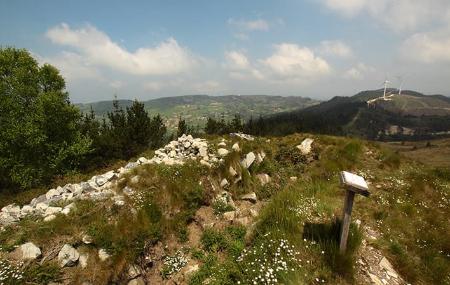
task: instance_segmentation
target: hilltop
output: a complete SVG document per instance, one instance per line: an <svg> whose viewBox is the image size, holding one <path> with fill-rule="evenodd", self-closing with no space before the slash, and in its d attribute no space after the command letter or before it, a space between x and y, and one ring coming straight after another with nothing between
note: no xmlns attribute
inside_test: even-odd
<svg viewBox="0 0 450 285"><path fill-rule="evenodd" d="M8 200L2 200L0 243L0 276L7 285L22 282L45 284L52 282L63 284L298 284L450 284L449 242L450 174L448 169L418 162L410 153L404 156L376 143L348 138L307 134L265 138L235 134L231 136L210 136L202 138L183 136L156 151L148 150L138 157L89 176L67 176L51 189L38 189L11 197L16 203L6 206ZM339 173L342 169L364 176L369 185L370 197L356 197L347 253L341 256L338 251L339 218L342 212L344 192L339 186ZM446 143L428 145L428 156L439 156Z"/></svg>
<svg viewBox="0 0 450 285"><path fill-rule="evenodd" d="M247 95L243 96L235 95L218 96L198 95L185 95L187 96L165 97L144 101L145 109L151 114L161 114L167 121L167 126L172 129L176 127L178 122L179 117L184 118L188 124L195 125L204 126L208 117L211 116L219 118L223 115L225 120L229 120L236 114L240 114L241 118L247 120L252 116L255 118L266 115L305 108L319 103L319 101L308 98L293 96L284 97L282 96L257 95ZM113 109L113 101L103 101L94 103L76 104L82 112L90 112L91 106L97 117L101 117ZM118 100L119 106L124 108L132 105L133 100Z"/></svg>
<svg viewBox="0 0 450 285"><path fill-rule="evenodd" d="M413 91L406 90L400 95L395 95L387 101L379 100L370 105L366 104L368 100L383 97L383 90L373 90L371 91L364 91L349 97L335 97L329 100L313 106L299 110L266 116L267 131L261 133L282 135L302 131L342 135L351 135L369 139L381 140L410 139L426 139L439 136L445 136L450 134L450 98L440 95L426 95ZM396 92L396 90L387 90L391 92Z"/></svg>

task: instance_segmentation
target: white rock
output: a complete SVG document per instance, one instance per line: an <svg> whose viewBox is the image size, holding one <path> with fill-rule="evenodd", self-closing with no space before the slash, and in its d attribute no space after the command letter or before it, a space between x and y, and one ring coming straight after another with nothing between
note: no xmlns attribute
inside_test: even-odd
<svg viewBox="0 0 450 285"><path fill-rule="evenodd" d="M110 256L106 250L104 249L99 249L98 252L98 256L102 262L103 261L104 261L108 259L109 257L110 259Z"/></svg>
<svg viewBox="0 0 450 285"><path fill-rule="evenodd" d="M47 216L42 220L45 222L49 222L55 219L56 217L57 216L52 214Z"/></svg>
<svg viewBox="0 0 450 285"><path fill-rule="evenodd" d="M130 285L145 285L145 282L142 277L138 277L138 278L130 280L127 284Z"/></svg>
<svg viewBox="0 0 450 285"><path fill-rule="evenodd" d="M228 184L229 186L229 183L227 179L226 178L222 179L221 183L220 184L220 185L222 188L227 186Z"/></svg>
<svg viewBox="0 0 450 285"><path fill-rule="evenodd" d="M87 234L85 234L84 236L83 234L82 241L85 244L92 244L93 240L91 236Z"/></svg>
<svg viewBox="0 0 450 285"><path fill-rule="evenodd" d="M200 164L204 165L208 167L209 167L213 166L208 162L202 159L201 161L200 159Z"/></svg>
<svg viewBox="0 0 450 285"><path fill-rule="evenodd" d="M141 275L142 274L142 270L136 265L134 264L130 264L128 267L127 274L129 279L133 279Z"/></svg>
<svg viewBox="0 0 450 285"><path fill-rule="evenodd" d="M10 213L4 212L0 212L0 225L7 226L15 223L19 221L19 219L18 217L14 217L9 214Z"/></svg>
<svg viewBox="0 0 450 285"><path fill-rule="evenodd" d="M237 152L241 151L240 150L239 144L238 143L234 143L232 147L233 150Z"/></svg>
<svg viewBox="0 0 450 285"><path fill-rule="evenodd" d="M230 175L234 177L235 176L238 174L235 169L231 166L230 165L229 170Z"/></svg>
<svg viewBox="0 0 450 285"><path fill-rule="evenodd" d="M258 174L257 177L260 182L261 185L263 186L270 182L270 176L268 174L262 173L264 174Z"/></svg>
<svg viewBox="0 0 450 285"><path fill-rule="evenodd" d="M225 147L226 145L226 143L222 141L223 142L218 143L218 146L221 147Z"/></svg>
<svg viewBox="0 0 450 285"><path fill-rule="evenodd" d="M228 150L223 148L219 148L218 151L218 155L223 157L227 155L229 152Z"/></svg>
<svg viewBox="0 0 450 285"><path fill-rule="evenodd" d="M137 161L137 163L142 164L148 164L149 162L149 160L148 159L144 157L140 157Z"/></svg>
<svg viewBox="0 0 450 285"><path fill-rule="evenodd" d="M68 266L66 267L74 266L77 262L80 256L77 250L70 245L69 244L65 244L62 248L58 254L58 261L61 267L63 267Z"/></svg>
<svg viewBox="0 0 450 285"><path fill-rule="evenodd" d="M242 196L241 195L241 200L249 201L250 202L255 203L257 202L257 198L256 193L252 192L253 193L246 194Z"/></svg>
<svg viewBox="0 0 450 285"><path fill-rule="evenodd" d="M82 269L86 268L88 264L88 260L89 258L88 254L80 254L79 259L79 263Z"/></svg>
<svg viewBox="0 0 450 285"><path fill-rule="evenodd" d="M190 142L186 142L183 144L184 148L188 149L186 148L188 148L192 145L191 144Z"/></svg>
<svg viewBox="0 0 450 285"><path fill-rule="evenodd" d="M60 192L58 190L54 189L50 189L45 195L47 200L59 195L60 195Z"/></svg>
<svg viewBox="0 0 450 285"><path fill-rule="evenodd" d="M241 164L243 167L248 169L253 163L255 161L256 157L254 153L253 152L249 152L246 156L241 162Z"/></svg>
<svg viewBox="0 0 450 285"><path fill-rule="evenodd" d="M19 249L21 253L21 258L24 260L34 260L40 257L41 255L41 250L35 245L31 242L26 242L28 243L22 244L19 248Z"/></svg>
<svg viewBox="0 0 450 285"><path fill-rule="evenodd" d="M310 153L312 148L312 144L314 141L314 140L310 138L305 138L300 145L297 145L297 147L301 152L304 155L306 155Z"/></svg>
<svg viewBox="0 0 450 285"><path fill-rule="evenodd" d="M62 208L60 207L47 207L47 209L45 211L44 216L56 215L57 214L61 212L62 210Z"/></svg>
<svg viewBox="0 0 450 285"><path fill-rule="evenodd" d="M22 207L21 211L21 215L24 216L28 215L33 213L35 209L32 206L26 205Z"/></svg>

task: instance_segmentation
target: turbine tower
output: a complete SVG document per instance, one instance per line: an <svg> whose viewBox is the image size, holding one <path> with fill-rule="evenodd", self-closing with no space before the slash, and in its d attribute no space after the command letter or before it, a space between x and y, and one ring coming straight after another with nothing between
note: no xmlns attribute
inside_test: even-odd
<svg viewBox="0 0 450 285"><path fill-rule="evenodd" d="M391 82L386 79L384 82L384 90L383 99L386 100L386 95L387 87L388 83L389 83Z"/></svg>

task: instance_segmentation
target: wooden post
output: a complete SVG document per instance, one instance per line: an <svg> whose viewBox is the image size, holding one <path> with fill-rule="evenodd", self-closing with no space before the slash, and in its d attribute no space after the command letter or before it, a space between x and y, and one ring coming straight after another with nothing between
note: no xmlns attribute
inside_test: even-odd
<svg viewBox="0 0 450 285"><path fill-rule="evenodd" d="M347 242L350 224L351 222L351 215L353 204L355 193L355 192L348 190L346 190L346 197L345 197L343 213L341 228L340 243L340 253L343 254L345 253L347 246Z"/></svg>
<svg viewBox="0 0 450 285"><path fill-rule="evenodd" d="M344 204L342 221L341 225L340 246L340 253L344 254L346 250L350 224L351 224L351 214L353 206L354 198L355 194L360 194L364 196L369 196L368 186L363 177L344 171L342 171L340 177L342 186L346 189L346 194Z"/></svg>

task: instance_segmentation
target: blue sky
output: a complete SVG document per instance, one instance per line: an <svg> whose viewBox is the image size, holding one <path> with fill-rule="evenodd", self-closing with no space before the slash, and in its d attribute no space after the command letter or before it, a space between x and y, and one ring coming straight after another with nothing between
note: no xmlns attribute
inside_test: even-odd
<svg viewBox="0 0 450 285"><path fill-rule="evenodd" d="M437 93L450 95L450 0L381 0L229 1L0 1L0 45L27 48L40 63L48 62L59 68L66 80L72 102L87 102L112 99L115 93L119 98L139 99L144 100L158 97L191 94L265 94L306 96L314 98L325 99L338 95L351 95L363 89L377 89L387 77L395 88L403 81L403 88L418 90L428 94Z"/></svg>

